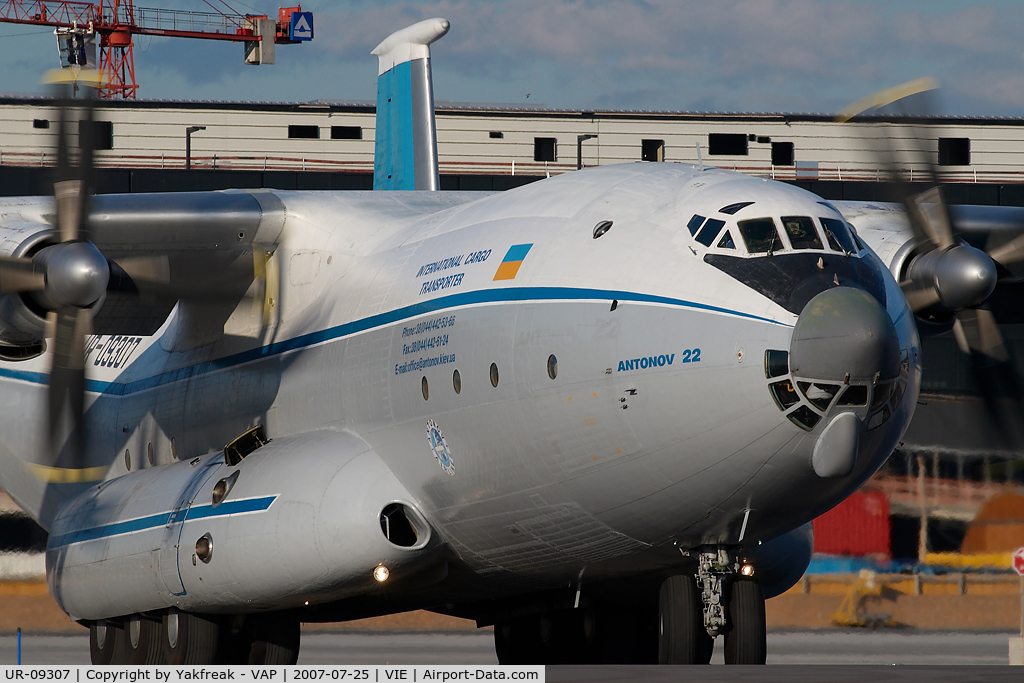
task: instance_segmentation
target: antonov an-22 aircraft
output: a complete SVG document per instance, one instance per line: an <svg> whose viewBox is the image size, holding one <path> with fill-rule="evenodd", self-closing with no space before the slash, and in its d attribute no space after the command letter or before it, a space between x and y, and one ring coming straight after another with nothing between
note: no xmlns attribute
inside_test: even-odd
<svg viewBox="0 0 1024 683"><path fill-rule="evenodd" d="M810 561L813 519L855 491L892 453L914 413L922 370L916 317L949 323L974 357L1000 360L1002 341L983 303L1019 259L1019 213L946 207L937 189L896 204L831 204L799 188L710 167L642 162L572 172L502 193L439 192L429 49L450 25L435 18L396 32L380 44L374 192L290 192L269 190L90 196L91 140L70 154L70 104L62 115L54 196L0 200L0 485L49 532L46 557L48 584L60 608L90 630L93 663L295 663L301 625L424 609L492 624L501 663L618 662L707 663L720 634L727 664L766 661L764 601L794 585Z"/></svg>

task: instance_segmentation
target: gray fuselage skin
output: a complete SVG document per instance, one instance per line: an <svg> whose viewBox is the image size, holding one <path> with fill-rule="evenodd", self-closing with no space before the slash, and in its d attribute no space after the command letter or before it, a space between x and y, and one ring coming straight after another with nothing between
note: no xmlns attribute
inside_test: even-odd
<svg viewBox="0 0 1024 683"><path fill-rule="evenodd" d="M822 265L853 259L872 272L898 339L901 389L881 424L861 428L848 472L822 477L812 465L816 442L837 413L854 412L866 426L872 406L831 406L810 431L793 423L768 390L766 350L788 351L798 314L704 259L711 253L748 257L744 250L698 243L686 224L736 202L753 202L726 221L737 244L736 220L770 216L833 216L817 196L796 188L724 171L673 164L632 164L569 174L500 194L275 192L287 214L275 253L281 286L271 325L259 324L259 307L244 300L224 325L225 334L206 344L187 305L181 303L156 335L126 344L99 338L87 358L89 464L109 467L101 485L41 484L21 464L43 457L47 357L1 365L0 485L51 530L47 561L50 585L61 606L77 619L99 619L171 606L198 611L240 612L303 607L355 596L380 595L371 572L386 565L395 593L429 584L446 602L577 584L582 571L590 582L671 569L699 545L755 546L797 528L837 504L863 483L893 451L912 417L920 382L919 344L912 316L896 282L869 248L850 255L823 249L806 255ZM394 501L406 505L418 534L413 545L394 545L381 533L380 512ZM224 463L223 444L260 422L273 440L234 467ZM239 476L221 506L210 503L214 483L238 471ZM210 563L195 562L194 543L207 532L214 541ZM445 563L456 563L468 580L444 583ZM786 241L772 248L777 256L794 252ZM606 234L593 236L601 221L613 222ZM835 285L862 288L836 275ZM100 367L120 352L118 367Z"/></svg>

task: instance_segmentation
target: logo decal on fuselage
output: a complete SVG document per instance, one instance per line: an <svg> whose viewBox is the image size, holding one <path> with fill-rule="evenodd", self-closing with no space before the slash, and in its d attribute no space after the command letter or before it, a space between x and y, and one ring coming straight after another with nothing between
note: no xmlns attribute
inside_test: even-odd
<svg viewBox="0 0 1024 683"><path fill-rule="evenodd" d="M533 245L533 243L528 244L512 245L504 257L495 274L493 281L510 280L515 278L523 262Z"/></svg>
<svg viewBox="0 0 1024 683"><path fill-rule="evenodd" d="M439 465L450 475L454 475L455 471L454 465L449 448L439 427L432 419L428 419L427 424L427 429L428 441L432 451Z"/></svg>

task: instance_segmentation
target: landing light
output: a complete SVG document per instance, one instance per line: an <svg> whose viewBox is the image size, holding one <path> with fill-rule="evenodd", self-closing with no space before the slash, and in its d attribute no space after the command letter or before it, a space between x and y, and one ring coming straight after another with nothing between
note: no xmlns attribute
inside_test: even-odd
<svg viewBox="0 0 1024 683"><path fill-rule="evenodd" d="M376 567L373 571L373 576L376 581L380 583L384 582L388 579L390 575L390 571L384 566L383 565Z"/></svg>
<svg viewBox="0 0 1024 683"><path fill-rule="evenodd" d="M754 572L754 567L749 564L744 564L741 568L740 572L743 576L748 577L753 576Z"/></svg>

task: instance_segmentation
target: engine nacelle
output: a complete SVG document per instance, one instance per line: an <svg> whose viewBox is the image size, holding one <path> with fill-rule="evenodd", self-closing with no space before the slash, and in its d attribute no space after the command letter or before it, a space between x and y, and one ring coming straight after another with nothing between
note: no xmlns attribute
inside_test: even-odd
<svg viewBox="0 0 1024 683"><path fill-rule="evenodd" d="M0 358L7 360L17 360L38 355L30 352L37 348L41 353L46 321L46 310L35 304L31 295L14 294L0 295ZM51 225L34 223L17 223L0 226L0 256L30 257L46 247L55 244L59 241L58 233Z"/></svg>
<svg viewBox="0 0 1024 683"><path fill-rule="evenodd" d="M223 453L134 472L89 488L63 505L52 525L46 555L48 584L59 605L76 619L100 619L174 606L184 611L233 613L296 608L369 592L386 580L389 593L400 592L404 582L419 582L443 561L435 551L440 543L404 488L380 457L363 441L349 432L323 431L276 439L253 452L235 466L226 465Z"/></svg>

